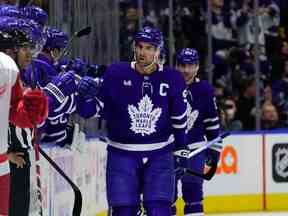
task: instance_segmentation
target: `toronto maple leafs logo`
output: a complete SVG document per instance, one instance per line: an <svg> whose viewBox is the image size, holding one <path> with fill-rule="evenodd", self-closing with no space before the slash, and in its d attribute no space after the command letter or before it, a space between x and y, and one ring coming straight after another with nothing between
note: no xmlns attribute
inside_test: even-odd
<svg viewBox="0 0 288 216"><path fill-rule="evenodd" d="M195 110L193 111L192 107L188 102L187 107L187 127L186 132L187 134L189 130L190 131L193 128L194 124L197 119L199 115L199 111L197 110Z"/></svg>
<svg viewBox="0 0 288 216"><path fill-rule="evenodd" d="M153 109L153 104L149 96L145 95L138 104L138 108L133 105L128 105L128 112L130 116L131 121L131 125L130 129L135 133L137 134L139 133L143 136L152 134L152 133L156 132L156 123L158 120L162 112L162 108L157 108Z"/></svg>

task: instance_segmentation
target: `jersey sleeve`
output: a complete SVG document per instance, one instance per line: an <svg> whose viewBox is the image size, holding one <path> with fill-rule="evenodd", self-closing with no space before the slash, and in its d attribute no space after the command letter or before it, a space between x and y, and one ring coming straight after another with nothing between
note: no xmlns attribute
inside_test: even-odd
<svg viewBox="0 0 288 216"><path fill-rule="evenodd" d="M1 78L0 76L1 80L5 80L9 82L11 85L12 86L14 85L17 79L17 78L19 71L18 67L15 62L11 57L7 55L2 52L0 52L0 66L1 74L0 72Z"/></svg>
<svg viewBox="0 0 288 216"><path fill-rule="evenodd" d="M0 72L1 70L0 76L1 82L6 83L11 89L10 109L9 110L9 121L14 124L20 127L24 128L33 126L31 121L28 117L27 113L24 108L23 101L23 90L20 79L19 75L19 71L18 67L13 59L9 56L2 52L0 52Z"/></svg>
<svg viewBox="0 0 288 216"><path fill-rule="evenodd" d="M173 132L175 139L175 145L176 149L182 148L183 147L187 145L186 139L187 117L187 100L186 98L187 94L186 85L179 72L175 71L175 76L173 81L173 85L171 93L170 104L170 113L173 131Z"/></svg>

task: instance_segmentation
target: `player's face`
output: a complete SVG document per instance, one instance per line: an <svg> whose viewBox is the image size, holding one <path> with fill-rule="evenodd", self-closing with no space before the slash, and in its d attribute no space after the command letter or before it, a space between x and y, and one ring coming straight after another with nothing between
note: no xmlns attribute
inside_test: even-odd
<svg viewBox="0 0 288 216"><path fill-rule="evenodd" d="M56 48L52 50L51 53L52 58L56 61L57 61L60 56L61 51L59 50L61 49Z"/></svg>
<svg viewBox="0 0 288 216"><path fill-rule="evenodd" d="M181 64L177 66L177 68L181 73L183 77L186 82L186 84L190 84L192 83L194 79L197 74L199 67L199 65L197 64Z"/></svg>
<svg viewBox="0 0 288 216"><path fill-rule="evenodd" d="M31 47L29 46L23 46L18 49L18 64L20 68L20 69L24 69L26 67L31 63L32 59Z"/></svg>
<svg viewBox="0 0 288 216"><path fill-rule="evenodd" d="M155 56L156 56L157 59L159 57L155 55L158 55L159 55L159 53L156 47L148 43L144 42L138 42L136 45L135 50L136 48L136 56L137 64L141 65L139 66L145 66L143 67L150 65L154 60Z"/></svg>

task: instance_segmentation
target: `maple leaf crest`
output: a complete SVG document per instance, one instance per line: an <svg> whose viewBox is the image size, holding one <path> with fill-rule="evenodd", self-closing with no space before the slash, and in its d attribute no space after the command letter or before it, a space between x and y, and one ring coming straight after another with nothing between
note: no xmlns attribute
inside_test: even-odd
<svg viewBox="0 0 288 216"><path fill-rule="evenodd" d="M197 110L195 110L193 111L192 107L188 102L187 107L187 127L186 132L187 134L189 130L190 131L193 128L194 124L197 119L199 115L199 111Z"/></svg>
<svg viewBox="0 0 288 216"><path fill-rule="evenodd" d="M138 108L133 105L128 105L128 112L130 116L131 121L131 125L130 129L135 133L139 133L143 136L152 134L152 133L156 132L156 123L158 120L162 112L162 108L157 108L153 109L153 105L152 101L147 94L140 101L138 104Z"/></svg>

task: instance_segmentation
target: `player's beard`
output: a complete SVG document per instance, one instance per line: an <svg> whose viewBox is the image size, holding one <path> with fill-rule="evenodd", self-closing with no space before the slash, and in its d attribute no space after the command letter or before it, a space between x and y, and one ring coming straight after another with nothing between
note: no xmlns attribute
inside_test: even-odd
<svg viewBox="0 0 288 216"><path fill-rule="evenodd" d="M197 73L196 71L195 73L192 74L194 75L191 75L188 77L189 76L185 77L185 81L187 85L189 85L193 83L196 77Z"/></svg>
<svg viewBox="0 0 288 216"><path fill-rule="evenodd" d="M157 66L157 58L156 53L152 61L149 62L145 61L145 57L140 57L136 59L136 67L140 73L145 75L150 74L156 70Z"/></svg>

